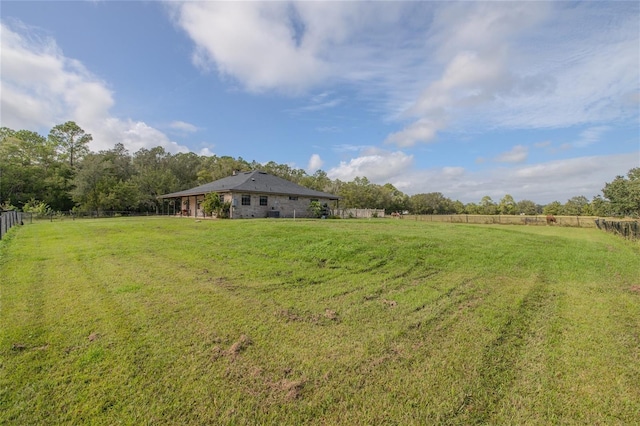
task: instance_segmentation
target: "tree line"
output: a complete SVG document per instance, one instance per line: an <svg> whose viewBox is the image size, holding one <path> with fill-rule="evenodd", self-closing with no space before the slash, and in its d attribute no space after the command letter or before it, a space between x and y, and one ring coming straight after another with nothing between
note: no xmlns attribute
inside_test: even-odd
<svg viewBox="0 0 640 426"><path fill-rule="evenodd" d="M47 137L28 130L15 130L5 127L0 128L0 208L42 212L79 210L84 211L108 211L157 212L164 211L163 202L157 196L186 189L229 176L235 171L261 170L315 190L331 193L340 197L340 207L383 209L388 212L407 212L415 214L481 214L490 215L543 214L599 216L640 216L640 168L631 169L626 176L618 176L611 182L605 184L601 194L590 200L583 196L575 196L563 203L556 201L542 206L529 199L517 201L509 194L496 201L487 195L477 202L466 203L448 198L440 192L422 193L409 196L388 183L381 185L370 182L366 177L357 177L349 182L330 179L324 171L318 170L313 174L271 161L265 164L227 156L202 156L191 152L172 154L159 147L139 150L132 154L119 142L111 149L92 153L88 147L93 138L74 122L70 121L52 128Z"/></svg>

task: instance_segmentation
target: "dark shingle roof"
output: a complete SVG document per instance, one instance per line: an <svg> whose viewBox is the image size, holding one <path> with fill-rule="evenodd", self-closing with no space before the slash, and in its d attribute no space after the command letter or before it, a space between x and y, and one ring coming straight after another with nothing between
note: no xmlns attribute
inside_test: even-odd
<svg viewBox="0 0 640 426"><path fill-rule="evenodd" d="M340 197L327 193L313 190L299 185L282 178L259 171L252 171L248 172L238 172L237 174L186 190L163 195L157 198L171 198L195 195L201 195L213 192L234 192L257 193L287 195L311 197L326 198L336 200Z"/></svg>

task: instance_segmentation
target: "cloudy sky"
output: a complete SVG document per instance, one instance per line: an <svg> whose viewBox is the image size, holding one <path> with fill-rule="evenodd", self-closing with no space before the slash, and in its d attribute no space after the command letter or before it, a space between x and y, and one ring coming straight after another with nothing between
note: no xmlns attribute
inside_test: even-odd
<svg viewBox="0 0 640 426"><path fill-rule="evenodd" d="M110 149L120 141L131 151L160 146L173 153L190 151L203 155L233 156L260 162L276 161L312 173L321 168L333 179L348 181L363 175L377 184L391 183L407 194L441 192L448 198L477 203L485 194L497 201L506 194L544 204L582 195L592 199L606 183L640 165L640 4L636 2L313 2L1 1L0 124L13 129L30 129L46 136L52 127L72 119L93 136L92 150Z"/></svg>

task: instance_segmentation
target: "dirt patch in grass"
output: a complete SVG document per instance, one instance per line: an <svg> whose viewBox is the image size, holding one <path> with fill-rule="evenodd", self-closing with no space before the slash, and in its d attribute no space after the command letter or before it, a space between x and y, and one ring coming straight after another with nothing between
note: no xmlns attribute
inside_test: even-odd
<svg viewBox="0 0 640 426"><path fill-rule="evenodd" d="M253 342L249 336L242 334L227 350L223 350L220 346L214 346L212 349L212 360L216 360L222 357L226 356L232 358L232 359L236 357L242 352L246 350Z"/></svg>
<svg viewBox="0 0 640 426"><path fill-rule="evenodd" d="M632 292L640 294L640 285L635 285L631 287L630 290Z"/></svg>
<svg viewBox="0 0 640 426"><path fill-rule="evenodd" d="M323 325L335 322L340 322L340 315L334 310L326 308L322 314L318 313L303 312L299 312L293 308L288 308L276 312L276 316L282 318L287 322L307 322L319 325Z"/></svg>
<svg viewBox="0 0 640 426"><path fill-rule="evenodd" d="M276 313L276 315L284 319L288 322L304 321L304 318L294 310L290 309L283 309Z"/></svg>
<svg viewBox="0 0 640 426"><path fill-rule="evenodd" d="M332 310L327 308L326 310L325 308L325 315L324 313L325 318L329 319L330 320L337 320L338 318L336 311Z"/></svg>
<svg viewBox="0 0 640 426"><path fill-rule="evenodd" d="M13 343L11 349L14 351L19 352L27 350L31 350L42 351L49 349L49 345L50 344L46 343L40 346L30 347L25 344L21 343Z"/></svg>
<svg viewBox="0 0 640 426"><path fill-rule="evenodd" d="M254 342L246 335L241 335L237 341L233 343L231 347L228 349L227 354L231 356L236 356L243 351Z"/></svg>
<svg viewBox="0 0 640 426"><path fill-rule="evenodd" d="M282 379L275 388L285 392L285 399L289 401L297 399L300 395L305 382L304 380L296 380Z"/></svg>

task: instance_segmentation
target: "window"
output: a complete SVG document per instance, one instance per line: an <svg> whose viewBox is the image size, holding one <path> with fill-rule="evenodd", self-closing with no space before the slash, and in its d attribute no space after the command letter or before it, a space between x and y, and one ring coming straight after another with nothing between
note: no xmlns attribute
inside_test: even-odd
<svg viewBox="0 0 640 426"><path fill-rule="evenodd" d="M298 197L296 196L289 196L289 200L296 201L298 200Z"/></svg>
<svg viewBox="0 0 640 426"><path fill-rule="evenodd" d="M218 194L220 202L223 203L224 203L224 194Z"/></svg>
<svg viewBox="0 0 640 426"><path fill-rule="evenodd" d="M250 195L242 195L241 201L241 205L246 206L252 205L250 201L251 199Z"/></svg>
<svg viewBox="0 0 640 426"><path fill-rule="evenodd" d="M259 202L260 206L267 206L268 197L266 196L260 196Z"/></svg>

